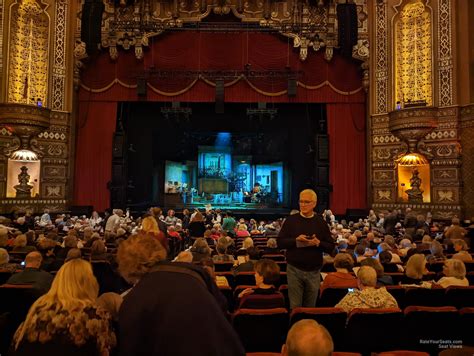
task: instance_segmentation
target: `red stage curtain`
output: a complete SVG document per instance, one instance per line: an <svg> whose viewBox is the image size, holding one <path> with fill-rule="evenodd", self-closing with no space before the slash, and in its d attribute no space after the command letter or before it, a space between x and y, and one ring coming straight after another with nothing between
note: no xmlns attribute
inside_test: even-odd
<svg viewBox="0 0 474 356"><path fill-rule="evenodd" d="M333 191L330 197L330 207L334 214L345 214L348 208L358 209L367 207L366 188L367 181L366 174L366 147L365 104L337 103L339 104L328 104L327 108L329 141L330 169L330 182L333 186Z"/></svg>
<svg viewBox="0 0 474 356"><path fill-rule="evenodd" d="M166 34L150 39L150 48L144 48L144 58L137 61L133 50L119 50L119 58L115 61L111 60L108 52L104 51L88 62L81 76L81 86L78 96L80 104L77 136L75 186L75 205L93 205L99 211L109 207L109 192L106 186L111 178L112 136L115 129L117 103L121 101L148 101L215 102L214 78L200 78L148 78L148 90L146 98L137 97L136 79L151 67L162 70L243 70L246 63L250 65L250 70L284 70L287 66L294 71L301 71L296 97L288 97L286 90L288 84L286 78L250 78L225 83L225 101L248 103L262 102L277 103L328 103L328 115L331 144L330 148L331 181L335 190L332 194L331 207L336 213L345 213L346 208L366 208L365 137L365 94L362 88L359 64L336 53L330 62L325 61L323 50L315 53L310 49L306 61L299 60L299 49L294 49L291 40L278 35L258 33L209 33L184 31Z"/></svg>
<svg viewBox="0 0 474 356"><path fill-rule="evenodd" d="M117 102L112 101L110 102L80 102L77 129L75 173L75 205L93 205L95 210L103 211L110 206L110 195L106 185L111 179L111 172L113 133L115 131L116 123Z"/></svg>

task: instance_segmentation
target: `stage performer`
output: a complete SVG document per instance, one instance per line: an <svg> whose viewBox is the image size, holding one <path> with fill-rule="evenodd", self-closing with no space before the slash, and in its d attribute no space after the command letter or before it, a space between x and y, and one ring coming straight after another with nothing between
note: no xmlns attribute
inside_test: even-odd
<svg viewBox="0 0 474 356"><path fill-rule="evenodd" d="M286 249L288 288L291 309L298 307L315 307L320 284L320 271L323 261L323 252L330 253L334 250L335 244L330 234L328 226L320 216L314 213L317 201L317 196L315 192L309 188L300 193L299 199L300 213L288 216L285 221L278 236L278 246L282 249Z"/></svg>

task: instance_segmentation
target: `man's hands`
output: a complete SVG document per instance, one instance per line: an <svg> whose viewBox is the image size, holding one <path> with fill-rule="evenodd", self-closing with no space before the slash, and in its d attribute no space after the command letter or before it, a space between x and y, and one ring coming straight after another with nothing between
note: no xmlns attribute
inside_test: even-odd
<svg viewBox="0 0 474 356"><path fill-rule="evenodd" d="M309 247L314 246L318 247L320 245L320 241L316 236L315 234L314 234L310 236L301 234L296 239L296 244L298 248L303 247Z"/></svg>

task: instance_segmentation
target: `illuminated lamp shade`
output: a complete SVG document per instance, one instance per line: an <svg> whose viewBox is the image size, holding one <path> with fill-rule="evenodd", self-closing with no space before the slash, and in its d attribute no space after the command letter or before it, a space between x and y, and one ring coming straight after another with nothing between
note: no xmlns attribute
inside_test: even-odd
<svg viewBox="0 0 474 356"><path fill-rule="evenodd" d="M21 149L12 153L10 159L14 161L29 162L33 162L38 161L38 157L36 153L30 150L25 149Z"/></svg>
<svg viewBox="0 0 474 356"><path fill-rule="evenodd" d="M415 166L428 165L429 163L427 159L422 155L418 153L410 153L401 157L397 162L399 166Z"/></svg>

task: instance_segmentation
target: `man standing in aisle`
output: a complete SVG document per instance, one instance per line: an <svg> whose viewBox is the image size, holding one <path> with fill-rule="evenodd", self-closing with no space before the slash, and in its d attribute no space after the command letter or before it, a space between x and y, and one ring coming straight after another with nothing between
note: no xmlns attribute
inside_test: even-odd
<svg viewBox="0 0 474 356"><path fill-rule="evenodd" d="M290 215L284 223L278 237L278 246L282 249L286 249L288 288L291 309L298 307L314 307L319 292L320 280L320 272L323 262L323 252L331 253L336 246L330 234L328 226L321 217L314 213L317 201L317 195L312 189L306 189L301 192L299 196L299 202L300 210L299 214Z"/></svg>

